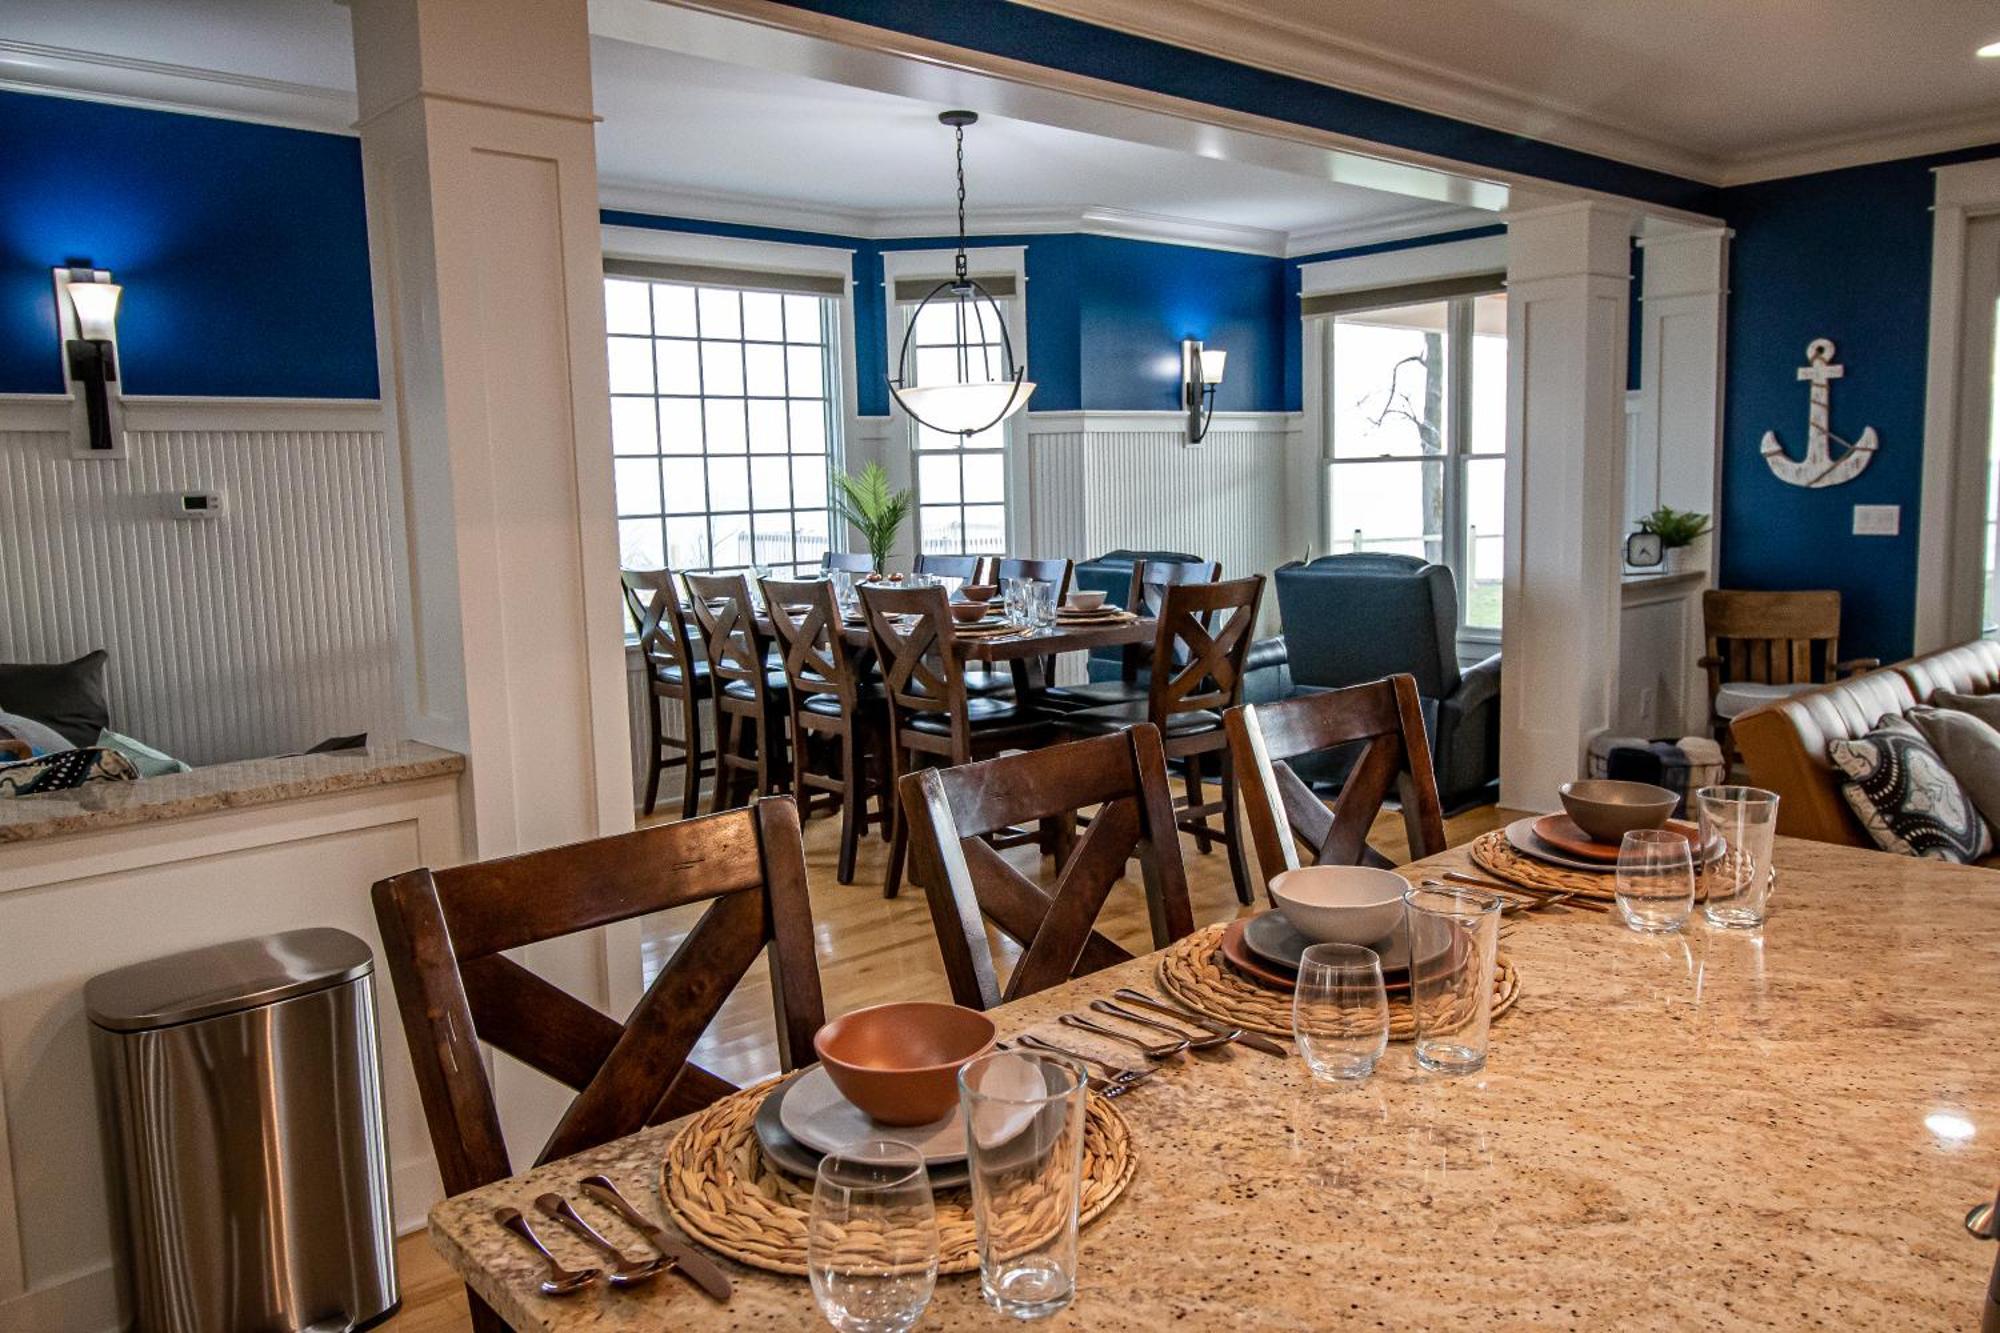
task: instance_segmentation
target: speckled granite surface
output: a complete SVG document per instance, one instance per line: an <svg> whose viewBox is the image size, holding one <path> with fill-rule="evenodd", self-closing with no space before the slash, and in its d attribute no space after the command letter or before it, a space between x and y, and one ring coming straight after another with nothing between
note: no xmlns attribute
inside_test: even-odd
<svg viewBox="0 0 2000 1333"><path fill-rule="evenodd" d="M393 742L340 753L247 760L199 768L189 772L125 783L96 783L67 792L0 800L0 843L26 841L158 821L456 773L465 768L462 755L416 742Z"/></svg>
<svg viewBox="0 0 2000 1333"><path fill-rule="evenodd" d="M1691 928L1686 937L1637 937L1590 913L1522 917L1506 943L1524 979L1520 1007L1497 1026L1488 1071L1469 1082L1421 1077L1401 1044L1364 1089L1342 1095L1313 1085L1300 1062L1241 1049L1197 1058L1121 1100L1141 1157L1127 1195L1084 1235L1079 1299L1052 1324L1072 1328L1966 1328L1974 1325L1994 1249L1963 1232L1961 1215L2000 1181L2000 1047L1992 1040L1992 988L2000 973L2000 873L1786 840L1773 919L1755 936ZM489 1220L490 1210L603 1168L660 1214L654 1184L665 1127L438 1206L431 1235L448 1260L518 1329L807 1328L820 1324L807 1283L724 1264L738 1283L733 1302L720 1307L678 1278L630 1296L595 1289L562 1302L534 1294L535 1259ZM1003 1033L1038 1025L1121 983L1146 985L1152 964L1143 959L1003 1010ZM975 1278L943 1279L920 1328L1010 1327L982 1305ZM557 1234L558 1254L581 1261L587 1251Z"/></svg>

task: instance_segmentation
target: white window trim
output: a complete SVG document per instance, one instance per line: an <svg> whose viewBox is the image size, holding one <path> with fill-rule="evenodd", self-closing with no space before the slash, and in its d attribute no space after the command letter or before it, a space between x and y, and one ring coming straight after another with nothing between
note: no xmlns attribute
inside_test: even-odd
<svg viewBox="0 0 2000 1333"><path fill-rule="evenodd" d="M901 373L896 359L903 342L895 295L898 280L927 279L941 281L954 275L955 249L893 250L884 252L883 325L887 342L884 361L892 378ZM974 274L1012 275L1017 296L1002 305L1017 364L1032 367L1027 340L1026 246L989 246L967 248L968 269ZM1006 474L1007 496L1006 545L1009 552L1023 551L1033 530L1029 508L1031 471L1023 410L1003 424L1006 432ZM894 486L915 489L915 438L911 421L891 396L889 440L896 442L884 449L884 464ZM915 550L915 524L904 536L910 551Z"/></svg>
<svg viewBox="0 0 2000 1333"><path fill-rule="evenodd" d="M1973 219L2000 213L2000 157L1936 169L1933 217L1933 247L1922 481L1919 511L1918 564L1913 647L1920 654L1979 637L1982 603L1979 556L1954 507L1953 496L1977 474L1976 485L1983 499L1985 458L1972 458L1973 442L1984 436L1983 422L1962 431L1966 359L1971 349L1964 346L1968 225Z"/></svg>

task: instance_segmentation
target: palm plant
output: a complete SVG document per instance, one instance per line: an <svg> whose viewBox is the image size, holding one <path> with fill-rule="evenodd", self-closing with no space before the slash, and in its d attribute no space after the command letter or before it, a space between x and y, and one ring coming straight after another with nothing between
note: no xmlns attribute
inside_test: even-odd
<svg viewBox="0 0 2000 1333"><path fill-rule="evenodd" d="M1639 530L1660 537L1663 550L1688 546L1709 530L1710 520L1708 515L1692 511L1678 511L1663 505L1640 520Z"/></svg>
<svg viewBox="0 0 2000 1333"><path fill-rule="evenodd" d="M892 490L887 473L879 463L870 462L858 475L835 472L834 508L838 516L860 532L870 552L875 572L881 573L912 506L912 493L908 490Z"/></svg>

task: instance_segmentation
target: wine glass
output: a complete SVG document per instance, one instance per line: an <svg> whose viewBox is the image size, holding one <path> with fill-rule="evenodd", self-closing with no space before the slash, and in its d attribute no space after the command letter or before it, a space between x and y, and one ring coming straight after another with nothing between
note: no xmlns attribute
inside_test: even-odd
<svg viewBox="0 0 2000 1333"><path fill-rule="evenodd" d="M1357 1086L1368 1078L1386 1049L1390 1023L1386 990L1379 957L1372 949L1337 942L1311 945L1302 954L1294 1003L1293 1025L1296 1044L1316 1080L1343 1086Z"/></svg>
<svg viewBox="0 0 2000 1333"><path fill-rule="evenodd" d="M1625 832L1620 848L1615 880L1615 900L1627 926L1637 931L1653 933L1677 931L1685 925L1693 909L1695 885L1690 843L1681 833L1665 829L1644 829Z"/></svg>
<svg viewBox="0 0 2000 1333"><path fill-rule="evenodd" d="M915 1324L931 1298L939 1264L939 1242L929 1177L921 1154L911 1145L894 1139L870 1138L823 1157L818 1165L808 1225L807 1262L810 1284L819 1307L833 1328L849 1333L903 1333Z"/></svg>

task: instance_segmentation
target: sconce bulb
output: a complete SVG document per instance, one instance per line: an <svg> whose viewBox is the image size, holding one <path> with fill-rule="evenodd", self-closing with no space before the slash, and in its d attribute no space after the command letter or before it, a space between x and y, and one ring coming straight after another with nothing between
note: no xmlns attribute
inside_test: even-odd
<svg viewBox="0 0 2000 1333"><path fill-rule="evenodd" d="M108 282L71 282L67 287L81 336L93 340L110 340L114 334L116 314L122 292L120 284Z"/></svg>

